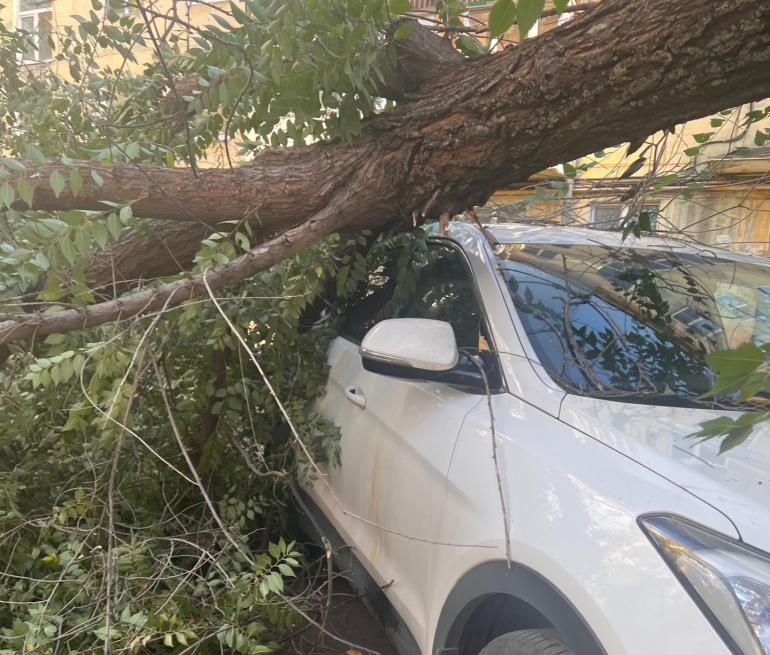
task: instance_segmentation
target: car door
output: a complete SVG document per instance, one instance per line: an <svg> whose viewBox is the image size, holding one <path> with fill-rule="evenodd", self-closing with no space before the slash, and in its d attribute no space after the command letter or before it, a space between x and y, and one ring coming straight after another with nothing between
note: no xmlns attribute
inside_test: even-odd
<svg viewBox="0 0 770 655"><path fill-rule="evenodd" d="M373 321L353 310L351 316L365 325L347 322L348 333L332 347L328 417L342 422L342 467L329 473L329 481L343 504L348 503L351 511L359 517L343 516L346 531L352 538L357 554L379 583L389 585L386 594L417 637L426 619L428 590L441 531L446 493L446 478L457 435L465 417L483 399L483 395L436 382L405 380L364 371L356 342L380 318L426 318L447 321L452 325L459 348L477 352L481 349L488 364L494 360L489 351L487 329L475 284L461 249L448 242L431 243L407 290L391 284L391 291L372 304L380 307ZM489 373L493 385L500 385L492 365Z"/></svg>

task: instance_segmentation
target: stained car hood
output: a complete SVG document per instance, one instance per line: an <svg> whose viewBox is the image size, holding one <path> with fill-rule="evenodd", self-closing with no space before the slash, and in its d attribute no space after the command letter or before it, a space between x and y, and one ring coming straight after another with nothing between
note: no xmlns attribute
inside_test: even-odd
<svg viewBox="0 0 770 655"><path fill-rule="evenodd" d="M744 541L770 552L770 425L765 424L755 427L753 434L741 445L719 456L719 438L704 442L686 437L698 431L702 422L723 415L738 416L734 413L696 409L654 406L617 402L571 395L564 397L560 413L561 420L647 467L721 511L733 522Z"/></svg>

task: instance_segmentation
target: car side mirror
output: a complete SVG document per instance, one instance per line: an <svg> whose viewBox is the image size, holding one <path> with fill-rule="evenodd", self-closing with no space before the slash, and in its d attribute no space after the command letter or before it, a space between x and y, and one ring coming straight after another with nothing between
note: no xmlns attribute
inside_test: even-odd
<svg viewBox="0 0 770 655"><path fill-rule="evenodd" d="M452 370L460 360L453 329L449 323L435 320L402 318L384 320L373 327L365 336L359 348L364 368L369 371L386 375L416 379L432 378L437 374Z"/></svg>
<svg viewBox="0 0 770 655"><path fill-rule="evenodd" d="M376 324L365 336L359 348L364 369L373 373L398 378L445 383L470 393L485 393L489 381L478 367L484 367L495 388L500 387L499 373L496 369L496 359L480 352L474 355L458 350L453 328L448 322L425 319L389 319Z"/></svg>

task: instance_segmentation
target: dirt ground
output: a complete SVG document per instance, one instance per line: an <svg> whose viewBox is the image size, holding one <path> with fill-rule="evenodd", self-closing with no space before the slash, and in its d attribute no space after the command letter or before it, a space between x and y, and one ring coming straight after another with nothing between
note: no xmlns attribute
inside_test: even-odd
<svg viewBox="0 0 770 655"><path fill-rule="evenodd" d="M325 627L326 631L347 642L337 641L328 635L322 635L319 640L319 630L312 626L292 639L292 646L286 650L299 655L342 655L352 650L360 652L364 655L369 651L383 655L399 655L396 649L368 611L361 600L356 598L355 592L343 578L339 577L334 579L332 608Z"/></svg>

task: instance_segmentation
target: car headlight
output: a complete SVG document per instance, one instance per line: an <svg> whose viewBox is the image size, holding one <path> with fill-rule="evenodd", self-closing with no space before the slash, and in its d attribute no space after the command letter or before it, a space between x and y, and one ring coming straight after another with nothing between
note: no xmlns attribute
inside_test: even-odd
<svg viewBox="0 0 770 655"><path fill-rule="evenodd" d="M733 652L739 655L770 655L770 556L739 542L683 519L667 515L645 516L639 521L646 533L690 594Z"/></svg>

